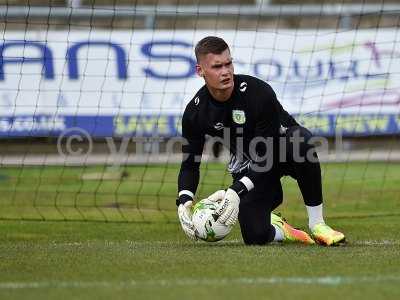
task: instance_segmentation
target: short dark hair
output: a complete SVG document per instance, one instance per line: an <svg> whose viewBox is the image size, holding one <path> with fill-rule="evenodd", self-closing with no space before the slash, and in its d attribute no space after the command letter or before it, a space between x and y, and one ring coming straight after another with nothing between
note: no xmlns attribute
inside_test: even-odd
<svg viewBox="0 0 400 300"><path fill-rule="evenodd" d="M220 54L229 48L228 44L221 38L214 36L207 36L199 41L196 45L195 50L195 55L198 62L199 58L210 53L215 54Z"/></svg>

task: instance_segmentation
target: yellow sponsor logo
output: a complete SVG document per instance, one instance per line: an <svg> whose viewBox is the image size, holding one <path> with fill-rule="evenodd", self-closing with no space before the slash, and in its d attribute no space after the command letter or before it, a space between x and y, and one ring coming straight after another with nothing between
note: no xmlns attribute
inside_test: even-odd
<svg viewBox="0 0 400 300"><path fill-rule="evenodd" d="M361 115L357 116L347 116L343 115L336 118L336 122L335 127L336 131L345 131L351 133L367 133L372 131L375 132L383 132L387 130L389 123L389 116L382 115L374 117L372 116L365 116Z"/></svg>
<svg viewBox="0 0 400 300"><path fill-rule="evenodd" d="M149 136L154 135L165 136L169 136L175 133L175 129L171 130L169 123L169 118L166 116L133 116L129 117L119 116L114 119L115 131L115 135L124 135L133 134L136 136Z"/></svg>

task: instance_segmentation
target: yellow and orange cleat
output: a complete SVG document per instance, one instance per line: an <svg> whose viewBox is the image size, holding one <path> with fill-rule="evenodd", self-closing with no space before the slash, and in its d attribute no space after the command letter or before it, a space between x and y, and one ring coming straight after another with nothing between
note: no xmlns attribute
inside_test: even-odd
<svg viewBox="0 0 400 300"><path fill-rule="evenodd" d="M314 226L311 230L311 234L317 243L322 245L329 246L334 246L339 245L345 243L345 238L344 234L338 231L334 230L329 226L324 223L319 223Z"/></svg>
<svg viewBox="0 0 400 300"><path fill-rule="evenodd" d="M295 228L286 222L286 220L279 215L274 213L271 213L271 224L275 225L281 229L283 231L284 235L284 242L299 242L305 244L312 245L310 244L315 244L314 240L311 238L309 234L301 230Z"/></svg>

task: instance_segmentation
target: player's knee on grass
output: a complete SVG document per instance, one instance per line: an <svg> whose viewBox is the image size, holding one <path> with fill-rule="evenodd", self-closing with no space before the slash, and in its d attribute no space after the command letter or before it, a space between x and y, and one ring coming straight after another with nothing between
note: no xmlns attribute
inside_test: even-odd
<svg viewBox="0 0 400 300"><path fill-rule="evenodd" d="M239 208L239 223L244 243L248 245L263 245L273 241L275 233L274 228L270 224L270 207L272 196L268 197L264 194L254 193L250 192L248 197L242 198Z"/></svg>
<svg viewBox="0 0 400 300"><path fill-rule="evenodd" d="M243 240L246 245L264 245L269 243L273 241L275 233L275 231L272 226L264 226L264 228L242 228L242 225L241 227Z"/></svg>

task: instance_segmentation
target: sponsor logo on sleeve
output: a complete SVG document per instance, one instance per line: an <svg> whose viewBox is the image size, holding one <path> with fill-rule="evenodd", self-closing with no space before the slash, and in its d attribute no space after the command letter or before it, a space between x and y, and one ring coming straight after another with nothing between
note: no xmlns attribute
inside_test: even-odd
<svg viewBox="0 0 400 300"><path fill-rule="evenodd" d="M242 82L239 87L239 89L241 92L245 92L247 88L247 82Z"/></svg>
<svg viewBox="0 0 400 300"><path fill-rule="evenodd" d="M216 130L222 130L224 128L224 124L220 122L219 122L215 124L214 127Z"/></svg>

